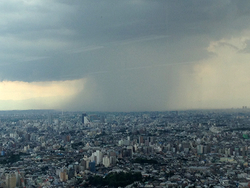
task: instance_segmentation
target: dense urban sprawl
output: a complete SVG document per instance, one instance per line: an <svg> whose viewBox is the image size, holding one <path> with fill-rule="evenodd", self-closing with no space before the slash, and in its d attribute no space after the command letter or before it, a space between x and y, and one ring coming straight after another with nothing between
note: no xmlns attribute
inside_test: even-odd
<svg viewBox="0 0 250 188"><path fill-rule="evenodd" d="M96 187L182 187L248 187L250 180L249 154L250 132L250 110L244 109L184 111L150 112L110 113L90 112L86 114L81 112L64 112L37 110L0 112L0 149L1 153L0 160L0 187Z"/></svg>

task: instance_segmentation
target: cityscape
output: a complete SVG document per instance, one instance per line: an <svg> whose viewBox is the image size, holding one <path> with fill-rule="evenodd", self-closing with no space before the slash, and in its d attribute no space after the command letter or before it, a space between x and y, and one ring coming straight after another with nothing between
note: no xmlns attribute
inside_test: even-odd
<svg viewBox="0 0 250 188"><path fill-rule="evenodd" d="M244 0L119 0L0 0L0 188L200 188L250 188L250 16L250 1Z"/></svg>
<svg viewBox="0 0 250 188"><path fill-rule="evenodd" d="M0 187L86 187L187 187L248 187L250 180L249 172L250 132L249 124L250 118L250 110L245 106L241 109L207 110L173 111L155 112L126 112L122 113L100 112L66 112L50 110L0 111L0 122L0 148L1 152L0 161Z"/></svg>

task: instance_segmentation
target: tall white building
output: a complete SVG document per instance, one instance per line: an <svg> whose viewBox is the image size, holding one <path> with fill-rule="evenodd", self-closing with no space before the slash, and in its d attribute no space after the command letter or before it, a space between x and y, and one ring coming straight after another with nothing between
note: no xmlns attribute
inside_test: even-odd
<svg viewBox="0 0 250 188"><path fill-rule="evenodd" d="M90 161L93 162L95 161L96 163L97 159L96 152L92 153L92 154L90 158Z"/></svg>
<svg viewBox="0 0 250 188"><path fill-rule="evenodd" d="M90 158L91 162L94 162L95 160L96 164L96 165L101 164L102 164L103 160L103 155L101 151L97 150L96 152L92 153L91 157Z"/></svg>
<svg viewBox="0 0 250 188"><path fill-rule="evenodd" d="M110 165L110 159L106 154L103 158L103 164L105 167L109 167Z"/></svg>
<svg viewBox="0 0 250 188"><path fill-rule="evenodd" d="M102 164L103 160L103 155L101 151L97 150L96 153L97 159L96 164Z"/></svg>
<svg viewBox="0 0 250 188"><path fill-rule="evenodd" d="M6 179L6 187L9 188L15 188L16 186L16 174L14 172L10 172L12 173L7 174Z"/></svg>

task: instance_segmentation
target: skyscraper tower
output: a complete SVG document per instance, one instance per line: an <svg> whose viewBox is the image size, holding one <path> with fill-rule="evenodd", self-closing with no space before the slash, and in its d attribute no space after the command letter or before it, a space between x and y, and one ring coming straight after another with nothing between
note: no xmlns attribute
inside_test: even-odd
<svg viewBox="0 0 250 188"><path fill-rule="evenodd" d="M86 123L84 120L87 115L85 114L87 113L83 113L82 116L82 124Z"/></svg>

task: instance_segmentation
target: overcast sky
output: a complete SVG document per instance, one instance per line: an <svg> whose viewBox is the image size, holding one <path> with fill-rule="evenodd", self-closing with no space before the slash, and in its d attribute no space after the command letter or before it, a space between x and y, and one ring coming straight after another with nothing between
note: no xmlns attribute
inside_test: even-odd
<svg viewBox="0 0 250 188"><path fill-rule="evenodd" d="M250 0L212 0L208 1L192 0L96 0L0 0L0 110L25 109L55 109L93 111L139 111L172 110L207 108L234 108L250 105Z"/></svg>

